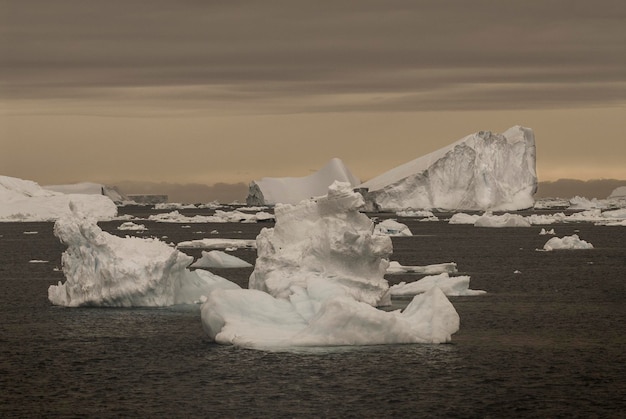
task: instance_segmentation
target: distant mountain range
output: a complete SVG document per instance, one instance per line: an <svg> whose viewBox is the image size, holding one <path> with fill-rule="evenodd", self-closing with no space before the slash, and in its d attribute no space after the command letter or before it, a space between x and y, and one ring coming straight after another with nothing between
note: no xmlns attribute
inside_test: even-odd
<svg viewBox="0 0 626 419"><path fill-rule="evenodd" d="M244 203L248 192L248 185L242 182L233 184L219 183L213 185L199 184L183 184L160 182L147 182L123 181L115 184L124 194L166 194L169 198L169 202L204 203L216 200L223 203L229 203L235 201ZM626 180L608 179L587 180L567 179L558 179L560 180L539 182L535 198L555 197L570 198L578 195L588 198L607 198L614 189L620 186L626 186Z"/></svg>

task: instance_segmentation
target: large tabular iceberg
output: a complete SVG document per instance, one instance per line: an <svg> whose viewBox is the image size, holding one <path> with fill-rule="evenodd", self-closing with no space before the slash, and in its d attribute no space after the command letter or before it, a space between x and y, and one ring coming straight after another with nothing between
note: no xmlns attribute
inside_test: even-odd
<svg viewBox="0 0 626 419"><path fill-rule="evenodd" d="M117 208L111 199L103 195L65 194L45 189L35 182L6 176L0 176L0 221L51 221L70 213L70 203L83 213L99 219L108 219L117 216Z"/></svg>
<svg viewBox="0 0 626 419"><path fill-rule="evenodd" d="M66 282L50 286L48 290L48 298L54 305L69 306L144 307L170 306L177 304L191 304L200 300L216 288L238 289L239 286L207 271L197 270L192 272L185 268L193 261L193 257L186 255L155 239L147 239L132 237L121 238L102 231L94 220L74 213L57 220L54 227L54 234L69 247L62 255L63 271L66 277Z"/></svg>
<svg viewBox="0 0 626 419"><path fill-rule="evenodd" d="M404 311L385 312L374 307L388 299L388 284L384 277L392 247L389 236L373 234L374 225L368 217L358 211L364 203L361 195L352 191L351 184L336 182L328 188L328 195L314 200L303 201L298 206L278 205L275 210L276 224L273 229L263 228L257 239L258 257L248 290L219 290L212 292L202 307L202 323L207 334L218 343L255 347L357 345L401 343L439 343L449 341L460 325L458 314L441 290L436 287L414 298Z"/></svg>
<svg viewBox="0 0 626 419"><path fill-rule="evenodd" d="M327 188L335 181L347 182L352 186L356 186L361 183L350 171L342 161L337 158L333 158L320 170L306 177L295 177L273 178L266 177L252 182L249 187L249 194L246 201L248 205L273 205L279 203L296 204L305 199L320 196L326 194Z"/></svg>
<svg viewBox="0 0 626 419"><path fill-rule="evenodd" d="M366 199L371 206L385 210L398 210L406 208L436 208L448 210L517 210L532 207L534 203L533 195L537 186L537 177L535 167L536 156L534 134L530 128L515 126L500 134L484 131L472 134L448 146L395 168L360 185L361 188L367 189Z"/></svg>

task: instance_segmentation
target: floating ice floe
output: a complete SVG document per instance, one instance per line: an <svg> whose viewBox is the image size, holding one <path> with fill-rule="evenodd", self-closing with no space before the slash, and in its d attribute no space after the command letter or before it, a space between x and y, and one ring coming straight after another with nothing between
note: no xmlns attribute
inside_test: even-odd
<svg viewBox="0 0 626 419"><path fill-rule="evenodd" d="M255 240L221 238L206 238L202 239L181 242L176 245L177 248L186 248L209 249L207 250L215 249L219 249L234 248L232 249L244 248L255 249L257 244Z"/></svg>
<svg viewBox="0 0 626 419"><path fill-rule="evenodd" d="M218 343L255 347L359 345L405 343L437 343L448 342L459 327L459 317L454 308L440 289L435 287L413 299L404 311L386 312L373 307L388 300L388 284L383 278L392 249L390 236L372 234L373 222L358 210L364 203L361 195L352 191L349 183L335 183L328 188L328 195L314 200L304 201L297 205L276 205L276 225L272 229L264 228L257 238L258 257L248 290L217 290L211 293L202 307L201 318L206 333Z"/></svg>
<svg viewBox="0 0 626 419"><path fill-rule="evenodd" d="M474 224L475 227L489 227L493 228L512 227L529 227L531 226L530 222L520 215L507 213L500 215L495 215L487 213L477 218Z"/></svg>
<svg viewBox="0 0 626 419"><path fill-rule="evenodd" d="M561 238L555 237L548 240L543 246L543 250L548 251L566 249L592 249L593 245L592 244L580 239L578 235L575 234L571 236L565 236Z"/></svg>
<svg viewBox="0 0 626 419"><path fill-rule="evenodd" d="M390 287L390 292L393 297L401 297L412 296L427 292L434 287L438 287L446 296L472 296L487 293L482 290L475 290L469 289L470 276L457 276L451 277L445 272L438 275L433 275L427 276L417 281L408 283L404 282L394 285Z"/></svg>
<svg viewBox="0 0 626 419"><path fill-rule="evenodd" d="M211 251L202 251L202 257L189 266L192 268L239 268L252 267L253 265L237 257L217 250Z"/></svg>
<svg viewBox="0 0 626 419"><path fill-rule="evenodd" d="M533 131L529 128L515 126L501 134L483 131L467 136L448 146L395 168L360 185L363 190L367 190L366 201L371 202L371 206L385 210L399 210L407 208L459 210L518 210L532 207L534 203L533 195L536 191L537 181L535 166L535 141Z"/></svg>
<svg viewBox="0 0 626 419"><path fill-rule="evenodd" d="M62 255L63 272L66 278L65 282L50 286L48 290L48 297L52 304L61 306L154 307L196 303L216 288L239 289L237 285L207 271L197 270L192 272L185 268L194 260L191 256L186 255L157 240L132 237L121 238L102 231L93 219L74 213L58 219L54 227L54 234L69 247Z"/></svg>
<svg viewBox="0 0 626 419"><path fill-rule="evenodd" d="M436 264L421 266L405 266L396 261L390 261L388 268L386 269L386 273L391 275L398 274L414 273L418 274L433 275L444 273L457 273L457 264L453 262L448 263Z"/></svg>
<svg viewBox="0 0 626 419"><path fill-rule="evenodd" d="M542 235L554 235L556 234L554 230L555 229L547 230L543 228L542 228L539 234Z"/></svg>
<svg viewBox="0 0 626 419"><path fill-rule="evenodd" d="M409 228L404 224L391 219L387 219L375 225L374 234L380 234L392 236L411 236L413 235Z"/></svg>
<svg viewBox="0 0 626 419"><path fill-rule="evenodd" d="M29 263L47 263L50 261L44 260L32 259L34 260L29 260Z"/></svg>
<svg viewBox="0 0 626 419"><path fill-rule="evenodd" d="M292 177L274 178L266 177L259 180L252 181L249 186L249 193L246 200L248 205L272 205L280 203L292 204L296 204L303 200L319 196L326 194L327 189L334 181L340 181L349 183L353 188L361 183L350 171L344 163L339 158L333 158L322 168L318 171L308 176L302 177Z"/></svg>
<svg viewBox="0 0 626 419"><path fill-rule="evenodd" d="M117 208L113 201L104 195L86 194L66 194L45 189L36 183L31 181L5 176L0 176L0 221L10 222L27 221L52 221L70 213L70 204L77 208L83 213L102 220L107 220L116 216Z"/></svg>
<svg viewBox="0 0 626 419"><path fill-rule="evenodd" d="M196 205L192 204L174 203L158 203L154 205L154 209L157 210L170 210L191 209L197 209Z"/></svg>
<svg viewBox="0 0 626 419"><path fill-rule="evenodd" d="M269 213L261 211L254 214L249 214L239 211L228 211L216 210L214 215L204 216L203 215L187 216L181 214L177 211L173 211L168 213L150 215L148 219L154 221L172 223L231 223L236 222L251 223L263 221L270 221L274 219L273 215Z"/></svg>
<svg viewBox="0 0 626 419"><path fill-rule="evenodd" d="M132 222L124 222L119 227L118 225L117 230L122 230L122 231L126 230L131 231L144 231L148 229L142 224L136 224Z"/></svg>

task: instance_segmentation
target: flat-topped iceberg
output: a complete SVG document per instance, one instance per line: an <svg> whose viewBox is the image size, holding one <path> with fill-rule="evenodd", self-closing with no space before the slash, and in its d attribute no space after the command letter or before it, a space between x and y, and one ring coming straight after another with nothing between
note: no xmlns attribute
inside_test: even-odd
<svg viewBox="0 0 626 419"><path fill-rule="evenodd" d="M388 301L388 283L384 278L392 248L390 236L373 234L374 225L370 219L359 211L364 202L360 194L353 192L351 184L335 182L331 185L326 196L292 205L277 205L275 209L276 227L263 229L257 238L258 257L247 290L218 290L211 293L202 307L202 324L208 335L218 343L255 347L358 345L402 343L437 343L448 342L459 327L459 316L440 288L435 287L413 299L404 311L385 312L374 307Z"/></svg>
<svg viewBox="0 0 626 419"><path fill-rule="evenodd" d="M159 240L133 237L121 238L102 231L97 225L94 219L75 213L57 219L54 228L54 234L69 247L62 255L62 264L66 282L50 286L48 290L48 299L55 305L74 307L79 306L124 307L155 307L197 303L216 288L237 289L239 286L207 271L197 270L192 272L185 268L192 262L194 258L172 248Z"/></svg>
<svg viewBox="0 0 626 419"><path fill-rule="evenodd" d="M500 134L482 131L469 135L448 146L397 167L360 185L360 188L367 189L366 200L375 208L394 211L410 208L457 210L518 210L532 207L534 203L533 195L537 187L535 139L532 129L519 126L515 126Z"/></svg>
<svg viewBox="0 0 626 419"><path fill-rule="evenodd" d="M52 221L70 213L70 203L82 213L100 219L111 219L117 215L117 208L113 201L106 196L94 194L66 194L45 189L35 182L6 176L0 176L0 221Z"/></svg>
<svg viewBox="0 0 626 419"><path fill-rule="evenodd" d="M272 205L280 203L292 204L296 204L303 200L318 196L325 195L328 187L335 181L348 182L351 186L355 187L361 183L350 171L344 163L339 158L333 158L322 168L318 171L308 176L302 177L291 177L273 178L267 177L251 182L249 188L249 193L246 201L248 205Z"/></svg>
<svg viewBox="0 0 626 419"><path fill-rule="evenodd" d="M90 182L80 182L82 183L51 185L44 185L43 188L49 190L66 194L80 194L99 195L103 195L108 197L117 204L121 204L125 202L129 202L129 199L120 192L116 187Z"/></svg>

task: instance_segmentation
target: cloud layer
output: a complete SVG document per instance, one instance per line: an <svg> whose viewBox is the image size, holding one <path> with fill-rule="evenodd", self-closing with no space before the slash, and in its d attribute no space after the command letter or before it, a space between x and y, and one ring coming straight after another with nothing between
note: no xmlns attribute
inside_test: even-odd
<svg viewBox="0 0 626 419"><path fill-rule="evenodd" d="M626 7L622 0L501 2L497 1L304 1L108 1L104 2L28 0L2 2L0 91L13 110L27 112L53 99L57 105L88 113L157 112L172 109L188 112L261 113L509 109L626 103Z"/></svg>

